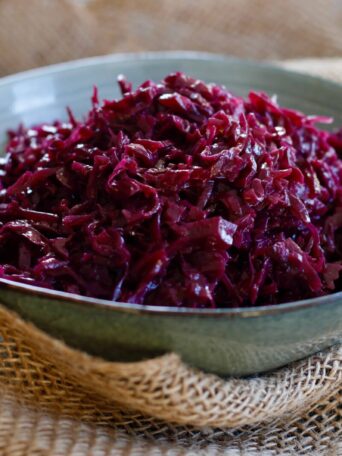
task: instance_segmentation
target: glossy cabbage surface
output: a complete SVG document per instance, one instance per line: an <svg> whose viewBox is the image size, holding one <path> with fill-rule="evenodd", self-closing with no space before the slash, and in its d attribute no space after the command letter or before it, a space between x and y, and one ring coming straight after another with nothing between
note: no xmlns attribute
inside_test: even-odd
<svg viewBox="0 0 342 456"><path fill-rule="evenodd" d="M319 122L328 122L326 118L305 115L279 106L275 100L262 93L251 92L247 99L234 96L224 88L193 79L181 73L173 73L159 83L147 81L135 90L123 77L118 77L123 98L99 103L96 88L92 98L92 108L84 120L76 120L69 110L69 121L29 127L21 126L8 134L5 157L0 164L0 277L48 288L89 296L139 304L204 308L238 307L279 303L324 295L340 289L342 205L342 163L338 156L342 151L342 134L323 131L315 125Z"/></svg>

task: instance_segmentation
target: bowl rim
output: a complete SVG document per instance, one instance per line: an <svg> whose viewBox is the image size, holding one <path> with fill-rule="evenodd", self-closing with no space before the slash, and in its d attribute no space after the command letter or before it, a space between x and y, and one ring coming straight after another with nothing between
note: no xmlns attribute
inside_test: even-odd
<svg viewBox="0 0 342 456"><path fill-rule="evenodd" d="M194 308L182 307L156 306L128 303L96 298L88 297L72 293L63 292L0 278L0 290L5 289L6 291L23 293L40 298L52 299L56 301L68 301L74 304L89 307L94 307L127 313L139 314L181 316L204 317L231 317L248 318L282 314L301 310L334 304L342 300L342 291L325 296L297 301L278 304L237 308Z"/></svg>
<svg viewBox="0 0 342 456"><path fill-rule="evenodd" d="M0 288L10 291L25 292L32 296L36 295L40 298L48 298L60 301L70 301L75 304L96 307L109 310L138 314L204 317L232 317L247 318L281 314L320 306L335 303L342 299L342 291L316 298L312 298L298 301L272 305L255 306L240 308L225 308L205 309L181 307L157 306L151 306L131 303L127 303L87 297L80 295L58 291L0 278ZM23 80L60 73L79 68L94 67L99 64L129 61L154 60L163 60L178 59L204 61L220 61L252 66L267 70L274 74L283 74L292 75L304 81L309 81L319 83L323 86L338 89L342 89L342 84L319 76L314 76L281 67L271 63L249 59L243 59L228 55L196 51L151 51L153 52L117 53L97 56L69 61L28 70L0 78L0 88Z"/></svg>

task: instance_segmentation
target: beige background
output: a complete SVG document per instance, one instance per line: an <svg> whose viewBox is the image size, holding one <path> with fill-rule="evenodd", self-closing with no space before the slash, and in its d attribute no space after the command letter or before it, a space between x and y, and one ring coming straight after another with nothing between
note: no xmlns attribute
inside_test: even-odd
<svg viewBox="0 0 342 456"><path fill-rule="evenodd" d="M117 51L192 49L231 54L243 57L269 59L289 59L307 57L342 57L342 0L87 0L0 0L0 74L7 74L28 68L93 55Z"/></svg>

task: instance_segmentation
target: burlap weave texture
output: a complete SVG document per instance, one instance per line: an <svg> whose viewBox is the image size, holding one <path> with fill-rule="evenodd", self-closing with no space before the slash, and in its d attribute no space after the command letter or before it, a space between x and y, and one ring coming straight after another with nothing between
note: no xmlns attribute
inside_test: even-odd
<svg viewBox="0 0 342 456"><path fill-rule="evenodd" d="M185 366L176 355L169 355L153 360L137 363L112 363L94 358L67 347L62 343L51 338L0 306L1 335L0 352L0 384L2 393L0 407L0 454L59 454L51 448L44 453L25 453L29 445L49 442L55 446L65 445L70 439L70 429L75 429L75 437L85 439L86 453L69 452L63 454L102 454L99 449L105 437L107 448L115 448L114 454L150 454L143 449L156 447L165 455L171 449L176 454L215 454L214 450L247 451L227 454L316 454L336 454L342 442L341 411L342 399L342 347L334 347L329 352L316 355L271 374L249 379L220 379ZM23 449L15 453L8 453L9 443L15 448L22 445ZM135 443L141 452L130 453L128 448ZM96 435L103 436L93 449L89 449L89 445L95 445ZM124 453L117 445L126 448Z"/></svg>
<svg viewBox="0 0 342 456"><path fill-rule="evenodd" d="M0 74L6 74L37 66L103 53L133 51L185 49L225 53L241 57L269 59L284 59L310 57L338 57L342 55L342 0L141 0L0 0Z"/></svg>

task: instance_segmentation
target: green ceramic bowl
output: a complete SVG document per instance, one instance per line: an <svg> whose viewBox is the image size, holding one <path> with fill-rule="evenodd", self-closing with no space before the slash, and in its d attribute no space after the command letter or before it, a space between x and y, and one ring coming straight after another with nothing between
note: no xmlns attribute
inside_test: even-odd
<svg viewBox="0 0 342 456"><path fill-rule="evenodd" d="M178 353L188 364L223 375L244 375L274 369L342 341L342 292L325 297L281 305L242 309L209 310L142 306L88 298L0 280L0 301L51 334L66 341L70 345L111 360L130 361L144 359L172 351ZM332 115L336 120L336 124L342 125L342 86L321 79L305 76L266 65L207 54L177 52L173 53L155 53L108 56L74 62L31 71L2 79L0 83L0 142L4 139L6 129L15 126L20 122L31 123L65 117L65 106L70 105L78 116L89 108L89 96L94 83L98 86L102 97L116 97L115 77L122 72L136 84L146 79L160 79L170 71L180 70L202 79L224 84L233 92L244 95L251 89L261 90L278 95L281 104L313 114Z"/></svg>

